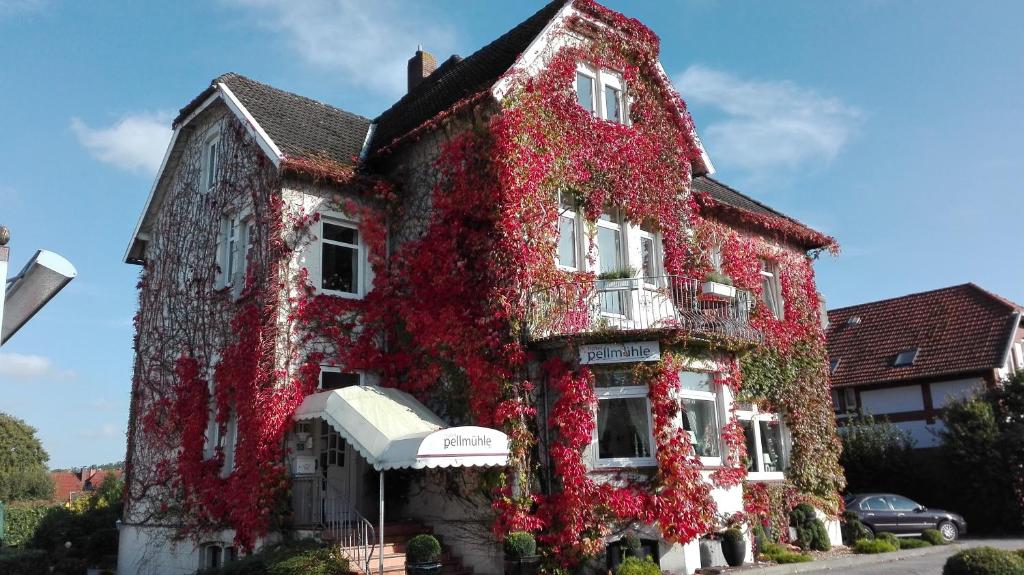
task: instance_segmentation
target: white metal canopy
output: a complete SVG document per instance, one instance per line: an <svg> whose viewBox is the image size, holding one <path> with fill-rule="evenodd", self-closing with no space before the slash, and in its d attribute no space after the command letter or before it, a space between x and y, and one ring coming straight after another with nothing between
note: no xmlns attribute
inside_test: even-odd
<svg viewBox="0 0 1024 575"><path fill-rule="evenodd" d="M297 421L321 418L340 434L378 471L392 469L507 465L508 439L502 432L491 429L474 427L448 428L438 416L408 393L396 389L370 386L352 386L318 393L307 396L293 417Z"/></svg>

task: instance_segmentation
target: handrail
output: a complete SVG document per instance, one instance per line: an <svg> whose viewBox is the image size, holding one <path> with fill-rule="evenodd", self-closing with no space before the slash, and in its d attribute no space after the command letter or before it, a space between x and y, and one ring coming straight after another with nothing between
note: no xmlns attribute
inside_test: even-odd
<svg viewBox="0 0 1024 575"><path fill-rule="evenodd" d="M759 341L763 335L748 322L757 299L750 292L675 275L606 279L580 278L538 289L529 294L527 304L526 339L537 340L560 336L612 331L667 329L681 329L696 333Z"/></svg>
<svg viewBox="0 0 1024 575"><path fill-rule="evenodd" d="M372 523L368 520L348 501L346 496L335 493L328 493L323 498L323 516L324 532L329 534L340 548L341 553L351 562L359 566L364 574L370 573L370 563L377 545L376 531ZM383 553L383 549L377 552Z"/></svg>

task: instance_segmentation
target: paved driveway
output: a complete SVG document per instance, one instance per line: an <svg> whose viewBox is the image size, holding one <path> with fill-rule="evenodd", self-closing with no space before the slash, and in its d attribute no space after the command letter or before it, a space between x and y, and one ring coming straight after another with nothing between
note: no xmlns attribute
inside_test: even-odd
<svg viewBox="0 0 1024 575"><path fill-rule="evenodd" d="M814 575L841 573L852 575L941 575L943 566L948 557L965 548L981 546L988 546L1006 549L1024 549L1024 538L1014 538L1012 539L966 539L955 544L943 547L941 552L936 552L921 556L909 557L883 563L876 563L860 566L846 566L827 569L800 571L801 574Z"/></svg>

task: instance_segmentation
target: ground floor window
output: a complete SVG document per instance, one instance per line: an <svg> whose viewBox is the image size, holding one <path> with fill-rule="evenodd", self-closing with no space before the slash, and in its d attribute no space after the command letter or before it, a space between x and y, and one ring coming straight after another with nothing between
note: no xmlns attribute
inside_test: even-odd
<svg viewBox="0 0 1024 575"><path fill-rule="evenodd" d="M595 372L595 390L598 399L596 441L598 465L602 467L630 467L655 465L652 430L651 408L646 385L634 385L631 371L623 370Z"/></svg>
<svg viewBox="0 0 1024 575"><path fill-rule="evenodd" d="M226 545L222 543L207 543L200 547L201 568L205 569L218 568L237 560L237 551L235 547Z"/></svg>
<svg viewBox="0 0 1024 575"><path fill-rule="evenodd" d="M695 453L705 465L718 465L721 461L721 398L720 391L714 380L714 374L709 372L684 371L680 372L681 422L683 428L688 434Z"/></svg>
<svg viewBox="0 0 1024 575"><path fill-rule="evenodd" d="M789 466L790 437L782 418L777 414L759 412L755 406L750 406L750 410L737 412L744 431L747 455L748 479L782 479Z"/></svg>

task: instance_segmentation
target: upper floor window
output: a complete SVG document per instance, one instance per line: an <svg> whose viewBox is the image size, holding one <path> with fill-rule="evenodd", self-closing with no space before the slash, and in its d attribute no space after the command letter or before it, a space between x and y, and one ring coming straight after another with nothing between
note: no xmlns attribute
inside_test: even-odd
<svg viewBox="0 0 1024 575"><path fill-rule="evenodd" d="M763 292L762 296L764 304L776 319L783 320L783 304L781 286L779 275L779 268L777 262L765 259L761 259L761 271Z"/></svg>
<svg viewBox="0 0 1024 575"><path fill-rule="evenodd" d="M626 101L624 95L624 85L619 74L608 70L596 70L580 63L577 68L575 88L579 105L600 118L617 123L627 123Z"/></svg>
<svg viewBox="0 0 1024 575"><path fill-rule="evenodd" d="M719 395L713 373L684 371L679 373L680 387L682 427L688 434L695 453L705 464L715 464L720 463L721 452L719 406Z"/></svg>
<svg viewBox="0 0 1024 575"><path fill-rule="evenodd" d="M856 393L853 388L847 388L837 389L833 388L831 393L835 413L842 415L849 412L853 412L857 410L857 404Z"/></svg>
<svg viewBox="0 0 1024 575"><path fill-rule="evenodd" d="M219 133L215 133L204 141L201 178L203 191L208 191L213 189L217 184L219 176L220 165L219 165L221 142Z"/></svg>
<svg viewBox="0 0 1024 575"><path fill-rule="evenodd" d="M635 467L656 465L653 449L654 442L652 432L651 408L646 385L637 385L633 380L631 372L626 370L600 371L595 373L595 391L598 399L596 435L597 461L599 467Z"/></svg>
<svg viewBox="0 0 1024 575"><path fill-rule="evenodd" d="M255 238L254 220L250 215L242 213L227 215L222 218L220 234L218 241L217 258L219 273L217 287L232 287L235 296L240 295L245 283L252 246Z"/></svg>
<svg viewBox="0 0 1024 575"><path fill-rule="evenodd" d="M746 443L748 479L754 480L763 479L773 480L783 478L789 466L790 438L788 431L779 414L760 412L756 406L750 406L745 410L737 410L737 414L743 429Z"/></svg>
<svg viewBox="0 0 1024 575"><path fill-rule="evenodd" d="M565 193L559 193L559 213L558 228L557 261L559 267L570 270L578 270L580 257L579 222L575 204L571 196Z"/></svg>
<svg viewBox="0 0 1024 575"><path fill-rule="evenodd" d="M661 283L659 279L662 273L662 262L660 246L660 237L653 227L646 225L641 225L638 233L640 253L640 272L646 284L653 285L657 285Z"/></svg>
<svg viewBox="0 0 1024 575"><path fill-rule="evenodd" d="M348 297L358 297L363 295L362 284L364 273L364 250L360 232L356 224L330 219L321 219L320 254L321 258L320 287L323 291Z"/></svg>

